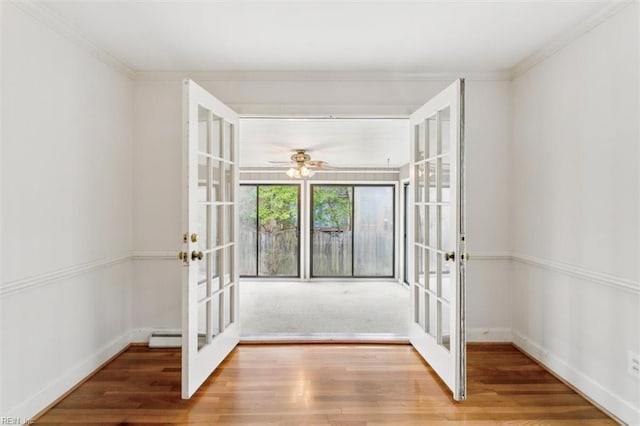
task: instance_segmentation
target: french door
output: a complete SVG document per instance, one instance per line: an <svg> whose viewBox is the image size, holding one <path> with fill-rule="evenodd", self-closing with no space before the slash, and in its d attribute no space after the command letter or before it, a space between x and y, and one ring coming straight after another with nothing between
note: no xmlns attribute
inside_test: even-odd
<svg viewBox="0 0 640 426"><path fill-rule="evenodd" d="M454 399L463 400L466 396L465 285L464 156L464 80L458 80L433 98L410 116L411 138L411 161L410 186L413 190L413 211L412 254L410 284L411 321L410 328L410 340L413 345L453 392Z"/></svg>
<svg viewBox="0 0 640 426"><path fill-rule="evenodd" d="M239 340L239 280L236 266L237 252L237 216L236 207L238 171L237 167L238 123L237 114L191 80L185 80L183 90L183 175L184 179L183 214L183 251L179 254L183 265L182 294L182 398L190 398L207 378L237 344Z"/></svg>

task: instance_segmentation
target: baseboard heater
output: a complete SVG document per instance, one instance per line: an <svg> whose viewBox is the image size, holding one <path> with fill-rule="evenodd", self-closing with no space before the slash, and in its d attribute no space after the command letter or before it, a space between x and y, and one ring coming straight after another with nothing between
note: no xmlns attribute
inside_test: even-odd
<svg viewBox="0 0 640 426"><path fill-rule="evenodd" d="M182 337L181 333L169 332L153 332L149 339L148 348L180 348L182 341Z"/></svg>

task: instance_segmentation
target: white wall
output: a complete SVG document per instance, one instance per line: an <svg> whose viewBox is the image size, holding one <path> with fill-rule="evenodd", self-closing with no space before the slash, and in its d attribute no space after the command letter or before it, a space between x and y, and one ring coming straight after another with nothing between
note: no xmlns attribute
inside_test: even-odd
<svg viewBox="0 0 640 426"><path fill-rule="evenodd" d="M134 154L134 254L136 259L134 267L135 280L132 303L135 308L131 314L135 340L145 341L152 329L179 329L181 317L181 267L176 255L182 248L182 133L182 82L153 82L137 81L135 85L134 108L135 133Z"/></svg>
<svg viewBox="0 0 640 426"><path fill-rule="evenodd" d="M149 74L148 80L136 81L135 94L135 247L136 251L133 324L138 339L144 341L152 329L175 329L180 327L180 269L174 255L181 249L181 122L181 85L175 75ZM508 213L508 187L509 95L510 81L467 81L467 118L469 205L469 248L475 259L470 263L468 322L471 340L510 340L510 312ZM242 114L347 113L354 114L407 114L452 82L427 80L417 81L371 80L335 79L327 75L308 79L288 80L281 78L264 78L229 80L200 80L200 84Z"/></svg>
<svg viewBox="0 0 640 426"><path fill-rule="evenodd" d="M133 84L127 77L100 62L11 2L3 2L2 77L2 262L0 295L2 340L2 395L0 415L31 417L128 343L130 323L132 224L132 188Z"/></svg>
<svg viewBox="0 0 640 426"><path fill-rule="evenodd" d="M638 122L639 113L638 80L639 76L638 3L634 3L513 81L512 215L513 228L513 323L514 341L607 409L631 424L640 424L640 381L627 373L627 350L640 351L640 302L638 233L639 229Z"/></svg>

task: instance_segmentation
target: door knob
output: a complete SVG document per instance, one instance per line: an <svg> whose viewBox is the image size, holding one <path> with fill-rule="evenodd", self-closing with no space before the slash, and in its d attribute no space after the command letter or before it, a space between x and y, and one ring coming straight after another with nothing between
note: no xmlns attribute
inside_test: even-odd
<svg viewBox="0 0 640 426"><path fill-rule="evenodd" d="M178 258L182 261L186 262L188 257L188 254L185 252L180 251L178 254Z"/></svg>
<svg viewBox="0 0 640 426"><path fill-rule="evenodd" d="M198 240L198 234L194 233L190 235L191 242L196 243Z"/></svg>
<svg viewBox="0 0 640 426"><path fill-rule="evenodd" d="M444 260L447 261L453 261L455 258L455 252L447 252L445 253L444 254Z"/></svg>
<svg viewBox="0 0 640 426"><path fill-rule="evenodd" d="M193 251L191 254L191 258L194 262L197 259L202 261L203 255L202 251Z"/></svg>

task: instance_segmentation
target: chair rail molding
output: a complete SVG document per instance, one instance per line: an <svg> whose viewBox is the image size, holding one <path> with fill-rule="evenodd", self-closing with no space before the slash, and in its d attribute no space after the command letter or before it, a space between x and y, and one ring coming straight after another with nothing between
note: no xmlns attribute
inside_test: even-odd
<svg viewBox="0 0 640 426"><path fill-rule="evenodd" d="M109 257L71 266L53 271L43 273L7 282L0 287L0 298L19 293L35 288L51 284L63 280L87 273L117 265L132 260L130 253L122 256Z"/></svg>
<svg viewBox="0 0 640 426"><path fill-rule="evenodd" d="M522 254L512 254L511 259L515 262L539 268L561 273L592 282L625 291L640 294L640 282L634 280L594 271L570 264L550 260Z"/></svg>

